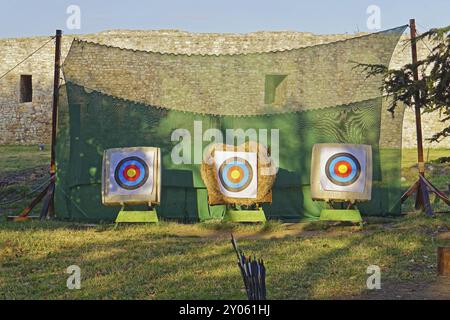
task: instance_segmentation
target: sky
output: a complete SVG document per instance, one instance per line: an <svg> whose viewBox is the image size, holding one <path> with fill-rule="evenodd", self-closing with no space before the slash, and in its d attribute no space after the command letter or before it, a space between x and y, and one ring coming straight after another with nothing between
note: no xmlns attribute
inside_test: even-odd
<svg viewBox="0 0 450 320"><path fill-rule="evenodd" d="M23 37L39 35L53 35L56 29L62 29L64 34L84 34L113 29L177 29L194 32L233 32L242 33L265 30L271 31L284 30L310 32L321 34L371 32L407 24L410 18L415 18L418 31L422 32L426 29L450 24L450 0L342 0L338 1L326 0L187 0L121 0L0 0L0 38ZM67 14L67 9L72 5L78 6L81 15L73 16L74 10ZM377 6L379 13L373 11L367 12L369 6Z"/></svg>

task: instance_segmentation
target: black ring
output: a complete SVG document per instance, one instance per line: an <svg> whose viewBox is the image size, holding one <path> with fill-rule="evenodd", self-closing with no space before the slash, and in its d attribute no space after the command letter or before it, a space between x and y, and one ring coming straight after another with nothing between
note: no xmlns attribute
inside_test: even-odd
<svg viewBox="0 0 450 320"><path fill-rule="evenodd" d="M121 160L118 164L115 169L114 177L117 184L122 188L128 190L135 190L143 186L147 181L149 174L149 169L145 161L138 157L134 156L130 157L128 157ZM139 162L144 168L144 177L141 182L133 186L129 186L125 185L120 181L119 176L120 173L119 170L123 163L127 161L134 161L132 160Z"/></svg>
<svg viewBox="0 0 450 320"><path fill-rule="evenodd" d="M354 183L359 177L361 172L361 166L358 160L352 154L343 152L342 153L338 153L329 158L325 166L325 172L328 179L333 183L340 186L347 186ZM344 156L349 158L355 162L356 166L356 173L354 177L350 180L346 182L341 182L336 180L331 176L330 171L330 165L333 160L342 156Z"/></svg>
<svg viewBox="0 0 450 320"><path fill-rule="evenodd" d="M219 169L219 178L223 187L228 191L233 192L239 192L247 188L253 179L253 170L251 166L248 162L248 161L242 158L238 157L232 157L234 158L229 158L224 161L221 165ZM225 183L222 176L223 174L224 166L225 166L231 162L239 162L237 161L243 162L246 168L248 169L249 177L246 183L240 187L238 188L232 188Z"/></svg>

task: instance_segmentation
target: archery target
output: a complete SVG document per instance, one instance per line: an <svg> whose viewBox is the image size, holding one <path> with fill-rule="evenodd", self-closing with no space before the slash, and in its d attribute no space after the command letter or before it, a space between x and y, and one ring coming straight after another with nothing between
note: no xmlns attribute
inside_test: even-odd
<svg viewBox="0 0 450 320"><path fill-rule="evenodd" d="M140 203L159 202L160 184L160 152L158 148L146 147L135 147L131 148L122 148L105 150L103 176L103 197L104 203Z"/></svg>
<svg viewBox="0 0 450 320"><path fill-rule="evenodd" d="M372 172L372 151L370 145L345 144L315 144L313 150L311 168L311 194L313 199L363 200L370 200L371 196Z"/></svg>
<svg viewBox="0 0 450 320"><path fill-rule="evenodd" d="M228 197L239 198L257 198L257 154L252 152L215 151L215 164L217 171L217 178L219 185L222 194Z"/></svg>
<svg viewBox="0 0 450 320"><path fill-rule="evenodd" d="M325 172L328 179L333 183L340 186L347 186L355 183L358 179L360 175L361 171L361 166L359 161L352 154L348 153L337 153L328 159L325 166Z"/></svg>
<svg viewBox="0 0 450 320"><path fill-rule="evenodd" d="M132 195L136 193L147 192L151 193L153 186L153 172L149 169L154 167L154 154L138 151L136 152L117 152L111 155L110 169L109 175L114 178L111 181L111 189L116 191L117 193L127 195Z"/></svg>
<svg viewBox="0 0 450 320"><path fill-rule="evenodd" d="M132 157L128 157L121 160L116 167L114 174L115 180L120 187L129 190L135 190L143 186L147 182L149 174L149 168L145 161L138 157L134 156Z"/></svg>

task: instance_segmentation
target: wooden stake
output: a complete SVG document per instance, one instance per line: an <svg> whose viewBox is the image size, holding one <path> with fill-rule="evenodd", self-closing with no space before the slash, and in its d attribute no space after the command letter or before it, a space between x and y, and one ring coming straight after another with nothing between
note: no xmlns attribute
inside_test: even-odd
<svg viewBox="0 0 450 320"><path fill-rule="evenodd" d="M32 210L44 197L47 193L50 186L50 183L44 190L40 192L26 208L19 214L18 218L23 218L27 217Z"/></svg>
<svg viewBox="0 0 450 320"><path fill-rule="evenodd" d="M438 268L438 274L441 276L450 276L450 247L438 247L438 262L437 260Z"/></svg>

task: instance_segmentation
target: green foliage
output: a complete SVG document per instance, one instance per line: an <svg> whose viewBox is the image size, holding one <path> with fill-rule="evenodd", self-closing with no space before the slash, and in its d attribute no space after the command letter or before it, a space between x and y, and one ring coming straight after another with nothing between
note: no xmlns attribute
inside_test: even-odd
<svg viewBox="0 0 450 320"><path fill-rule="evenodd" d="M361 67L368 77L380 75L384 76L382 88L386 94L392 98L388 111L394 112L399 102L403 103L407 106L412 107L418 104L424 113L437 112L442 122L450 122L450 26L442 28L432 29L418 37L413 41L417 42L426 38L432 41L434 45L430 53L426 58L415 63L406 64L400 70L390 70L383 65L358 64L357 67ZM445 138L450 136L450 125L435 134L428 140L438 142ZM418 80L413 79L416 67L418 74Z"/></svg>

